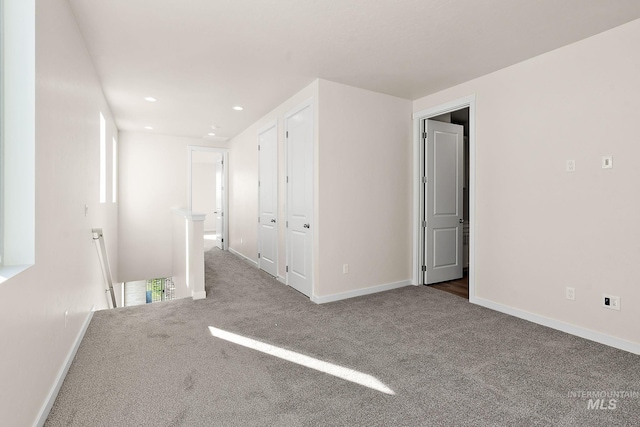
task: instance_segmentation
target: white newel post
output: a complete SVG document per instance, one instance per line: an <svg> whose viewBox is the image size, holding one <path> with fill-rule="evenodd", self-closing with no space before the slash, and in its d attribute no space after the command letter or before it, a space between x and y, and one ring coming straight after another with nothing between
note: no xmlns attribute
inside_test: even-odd
<svg viewBox="0 0 640 427"><path fill-rule="evenodd" d="M194 299L202 299L206 298L204 274L204 245L203 238L205 214L195 213L182 209L174 209L173 252L173 275L176 288L176 298L184 298L190 296Z"/></svg>
<svg viewBox="0 0 640 427"><path fill-rule="evenodd" d="M189 282L191 285L193 299L202 299L206 298L204 271L204 228L205 214L192 214L192 218L189 220L190 232L188 240L190 244L190 253L192 254L189 259Z"/></svg>

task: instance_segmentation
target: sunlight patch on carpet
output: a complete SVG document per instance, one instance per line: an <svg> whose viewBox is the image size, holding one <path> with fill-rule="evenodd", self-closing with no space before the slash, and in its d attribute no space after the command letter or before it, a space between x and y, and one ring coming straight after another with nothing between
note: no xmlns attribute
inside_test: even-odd
<svg viewBox="0 0 640 427"><path fill-rule="evenodd" d="M281 348L233 333L209 326L209 329L212 336L252 349L271 355L308 368L314 369L345 380L358 384L389 395L394 395L396 393L376 378L370 375L348 368L327 362L292 351Z"/></svg>

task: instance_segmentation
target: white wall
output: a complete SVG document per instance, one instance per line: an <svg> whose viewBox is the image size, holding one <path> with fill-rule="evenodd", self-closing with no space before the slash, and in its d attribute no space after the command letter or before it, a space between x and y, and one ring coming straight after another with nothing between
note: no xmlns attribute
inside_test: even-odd
<svg viewBox="0 0 640 427"><path fill-rule="evenodd" d="M36 84L35 88L36 116L35 140L36 160L35 190L35 266L0 284L0 340L2 347L0 354L0 420L2 425L27 426L35 422L92 308L105 308L107 303L99 261L91 233L92 226L104 228L112 261L117 261L117 208L113 203L99 204L99 111L107 118L108 142L115 133L115 127L98 79L68 4L65 0L36 1ZM19 4L33 7L33 2L19 0ZM110 195L110 166L109 162L107 188ZM65 327L65 309L69 313ZM85 203L90 207L85 217ZM28 42L21 47L28 50ZM30 25L23 21L24 29Z"/></svg>
<svg viewBox="0 0 640 427"><path fill-rule="evenodd" d="M120 271L120 281L130 281L171 276L172 252L172 209L179 208L186 209L188 204L188 145L225 148L228 144L197 139L159 135L143 132L120 132L119 147L120 178L119 241Z"/></svg>
<svg viewBox="0 0 640 427"><path fill-rule="evenodd" d="M319 297L357 291L376 286L404 283L408 284L411 279L412 250L411 246L412 166L411 101L327 81L319 80L319 123L317 218L319 254L316 262L319 267L314 294ZM349 274L343 274L343 264L349 264Z"/></svg>
<svg viewBox="0 0 640 427"><path fill-rule="evenodd" d="M640 19L628 24L417 101L413 104L416 112L472 94L477 94L476 234L476 295L483 300L640 344L640 290L637 271L640 258L640 203L638 197L640 146L637 134L640 105L637 100L640 89L640 51L637 46L640 35ZM613 311L600 307L603 292L620 296L622 311ZM613 155L613 169L603 170L600 165L603 155ZM576 301L565 299L565 286L576 288ZM576 160L576 172L564 172L567 159Z"/></svg>

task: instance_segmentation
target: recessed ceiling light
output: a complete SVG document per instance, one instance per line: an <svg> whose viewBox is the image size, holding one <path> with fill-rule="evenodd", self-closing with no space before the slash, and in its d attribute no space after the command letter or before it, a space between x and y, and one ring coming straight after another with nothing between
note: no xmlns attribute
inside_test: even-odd
<svg viewBox="0 0 640 427"><path fill-rule="evenodd" d="M237 111L242 111L243 109L243 107L239 106L234 106L233 109Z"/></svg>
<svg viewBox="0 0 640 427"><path fill-rule="evenodd" d="M152 97L145 97L144 99L149 102L156 102L157 100L156 98Z"/></svg>
<svg viewBox="0 0 640 427"><path fill-rule="evenodd" d="M144 129L151 130L154 128L150 126L145 126Z"/></svg>
<svg viewBox="0 0 640 427"><path fill-rule="evenodd" d="M212 132L208 133L209 136L215 136L216 134Z"/></svg>

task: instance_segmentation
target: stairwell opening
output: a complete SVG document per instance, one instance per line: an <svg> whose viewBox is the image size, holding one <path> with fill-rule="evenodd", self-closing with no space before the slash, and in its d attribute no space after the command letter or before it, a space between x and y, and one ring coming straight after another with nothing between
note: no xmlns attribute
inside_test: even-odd
<svg viewBox="0 0 640 427"><path fill-rule="evenodd" d="M157 278L138 281L124 282L124 307L135 306L175 299L175 284L171 276L166 278Z"/></svg>

